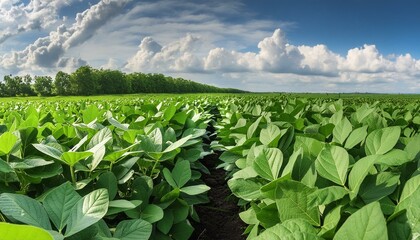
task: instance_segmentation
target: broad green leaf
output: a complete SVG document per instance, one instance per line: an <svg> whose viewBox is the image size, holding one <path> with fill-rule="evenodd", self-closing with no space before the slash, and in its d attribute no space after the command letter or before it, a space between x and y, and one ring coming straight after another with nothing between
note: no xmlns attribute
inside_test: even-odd
<svg viewBox="0 0 420 240"><path fill-rule="evenodd" d="M415 158L419 156L420 152L420 134L410 139L410 140L407 144L404 150L408 153L408 157L410 160L414 160ZM420 116L417 117L420 119Z"/></svg>
<svg viewBox="0 0 420 240"><path fill-rule="evenodd" d="M312 225L305 221L301 219L290 219L276 225L266 230L254 239L257 240L320 240L321 238L317 236L317 231Z"/></svg>
<svg viewBox="0 0 420 240"><path fill-rule="evenodd" d="M367 135L367 127L369 126L363 126L354 130L353 130L347 139L344 146L347 149L351 149L357 145L358 144L364 141Z"/></svg>
<svg viewBox="0 0 420 240"><path fill-rule="evenodd" d="M13 168L9 165L10 164L0 159L0 172L5 173L10 173L14 172Z"/></svg>
<svg viewBox="0 0 420 240"><path fill-rule="evenodd" d="M54 239L49 232L41 228L39 228L34 226L22 225L6 223L4 222L0 222L0 230L1 236L0 238L3 240L20 240L24 239L39 240L54 240Z"/></svg>
<svg viewBox="0 0 420 240"><path fill-rule="evenodd" d="M172 239L186 240L190 239L191 236L194 230L194 229L191 225L188 220L184 220L184 221L178 223L173 226L169 234L170 235L174 238Z"/></svg>
<svg viewBox="0 0 420 240"><path fill-rule="evenodd" d="M142 219L136 219L132 220L126 220L122 221L117 225L114 237L121 240L148 240L151 235L152 231L152 225L148 222Z"/></svg>
<svg viewBox="0 0 420 240"><path fill-rule="evenodd" d="M333 132L333 141L338 143L342 145L351 132L352 130L352 126L348 119L345 117L334 127Z"/></svg>
<svg viewBox="0 0 420 240"><path fill-rule="evenodd" d="M0 210L7 218L21 222L26 224L35 226L40 227L47 230L51 230L51 225L47 213L41 204L37 201L27 196L17 194L7 193L2 193L0 196Z"/></svg>
<svg viewBox="0 0 420 240"><path fill-rule="evenodd" d="M329 239L333 238L334 232L340 220L341 216L341 210L342 206L340 205L339 205L327 213L324 219L323 224L321 230L318 234L318 236L321 236L325 238Z"/></svg>
<svg viewBox="0 0 420 240"><path fill-rule="evenodd" d="M260 225L267 229L268 228L273 226L281 222L279 216L276 203L273 203L256 210L256 216L259 222L255 223ZM253 207L255 206L254 204Z"/></svg>
<svg viewBox="0 0 420 240"><path fill-rule="evenodd" d="M115 127L124 131L127 131L129 126L129 124L123 124L118 121L112 117L110 117L109 119L108 117L108 122Z"/></svg>
<svg viewBox="0 0 420 240"><path fill-rule="evenodd" d="M210 189L211 188L206 185L202 184L198 185L196 185L184 187L181 188L180 191L185 193L189 195L196 195L209 191Z"/></svg>
<svg viewBox="0 0 420 240"><path fill-rule="evenodd" d="M87 135L83 137L77 144L73 146L74 147L70 149L69 152L73 152L77 151L80 147L82 147L84 143L88 140L88 136Z"/></svg>
<svg viewBox="0 0 420 240"><path fill-rule="evenodd" d="M29 169L44 166L49 165L54 163L54 161L47 161L42 158L36 157L29 157L31 158L26 158L21 161L17 162L10 162L10 166L11 166L15 169ZM1 162L0 164L1 166Z"/></svg>
<svg viewBox="0 0 420 240"><path fill-rule="evenodd" d="M96 188L104 188L108 190L109 199L110 201L114 199L118 191L118 186L117 179L114 173L112 172L106 172L102 174L101 174L96 184Z"/></svg>
<svg viewBox="0 0 420 240"><path fill-rule="evenodd" d="M281 133L280 128L273 124L269 124L266 126L268 127L261 130L259 139L261 143L269 147L277 147L278 142L281 136Z"/></svg>
<svg viewBox="0 0 420 240"><path fill-rule="evenodd" d="M92 137L90 141L86 147L86 149L91 149L98 145L102 145L102 144L105 140L105 143L110 142L108 141L112 140L112 131L107 127L105 127L100 130Z"/></svg>
<svg viewBox="0 0 420 240"><path fill-rule="evenodd" d="M256 172L262 177L269 180L274 180L278 178L283 161L283 155L281 151L277 148L266 148L268 149L264 149L260 153L255 159L253 163L253 167Z"/></svg>
<svg viewBox="0 0 420 240"><path fill-rule="evenodd" d="M233 194L239 198L241 198L247 201L251 201L259 198L261 194L260 191L261 186L262 188L262 184L254 179L232 179L228 181L228 185Z"/></svg>
<svg viewBox="0 0 420 240"><path fill-rule="evenodd" d="M125 211L133 209L139 206L142 202L141 200L134 200L130 201L123 199L117 199L119 200L114 200L109 202L109 205L108 210L106 216L112 215Z"/></svg>
<svg viewBox="0 0 420 240"><path fill-rule="evenodd" d="M359 190L359 194L363 200L367 204L376 201L378 201L383 198L393 193L399 183L400 175L389 172L381 172L376 175L368 175L363 182Z"/></svg>
<svg viewBox="0 0 420 240"><path fill-rule="evenodd" d="M105 189L98 189L88 194L78 201L71 211L68 221L65 236L67 237L72 235L94 224L100 220L104 217L108 209L109 200L108 191Z"/></svg>
<svg viewBox="0 0 420 240"><path fill-rule="evenodd" d="M10 132L6 132L0 135L0 156L2 155L6 155L10 154L13 148L17 142L18 141L18 137Z"/></svg>
<svg viewBox="0 0 420 240"><path fill-rule="evenodd" d="M315 162L315 167L318 173L323 177L339 185L344 186L346 181L347 171L349 164L349 156L347 152L344 148L338 146L330 145L326 145L320 153L317 158Z"/></svg>
<svg viewBox="0 0 420 240"><path fill-rule="evenodd" d="M163 117L166 121L170 121L173 116L175 115L176 111L176 106L173 104L171 104L171 105L167 107L164 111Z"/></svg>
<svg viewBox="0 0 420 240"><path fill-rule="evenodd" d="M312 193L308 196L308 206L311 207L315 207L321 205L326 205L330 203L341 199L346 195L348 194L348 191L342 187L336 186L329 186L331 187L321 188L323 189L318 189Z"/></svg>
<svg viewBox="0 0 420 240"><path fill-rule="evenodd" d="M405 211L404 211L390 221L388 223L388 236L390 240L413 239L418 239L413 237L412 230Z"/></svg>
<svg viewBox="0 0 420 240"><path fill-rule="evenodd" d="M187 141L191 139L192 135L187 135L189 136L184 137L173 143L163 151L165 152L169 152L181 147L183 147L181 146L187 142Z"/></svg>
<svg viewBox="0 0 420 240"><path fill-rule="evenodd" d="M383 155L379 156L376 163L378 164L382 164L386 166L399 166L411 160L409 158L407 152L399 149L394 149L389 152Z"/></svg>
<svg viewBox="0 0 420 240"><path fill-rule="evenodd" d="M420 175L416 175L408 180L405 185L402 192L400 197L399 202L395 210L396 215L405 209L407 218L413 233L420 233L420 208L419 204L420 200Z"/></svg>
<svg viewBox="0 0 420 240"><path fill-rule="evenodd" d="M191 173L190 162L185 160L181 161L177 161L172 171L172 177L179 188L183 187L191 178Z"/></svg>
<svg viewBox="0 0 420 240"><path fill-rule="evenodd" d="M62 151L56 148L43 144L33 144L34 147L39 151L57 160L62 161L61 156L63 153Z"/></svg>
<svg viewBox="0 0 420 240"><path fill-rule="evenodd" d="M358 193L360 186L374 164L378 157L378 155L370 155L358 160L353 166L352 170L351 170L349 175L348 180L349 187L351 191L350 194L350 198L353 199Z"/></svg>
<svg viewBox="0 0 420 240"><path fill-rule="evenodd" d="M365 144L365 149L366 155L384 154L388 152L395 146L399 139L401 131L400 127L394 126L396 127L390 127L379 129L373 131L367 136Z"/></svg>
<svg viewBox="0 0 420 240"><path fill-rule="evenodd" d="M142 210L141 215L140 214L141 219L148 221L149 223L153 223L158 221L162 219L164 215L162 208L158 206L153 204L149 204Z"/></svg>
<svg viewBox="0 0 420 240"><path fill-rule="evenodd" d="M277 207L279 211L280 218L283 222L290 219L302 219L307 221L311 224L315 226L320 226L320 215L317 207L310 207L308 203L308 196L316 190L310 188L303 184L299 182L291 180L286 181L281 181L277 183L276 192L276 201Z"/></svg>
<svg viewBox="0 0 420 240"><path fill-rule="evenodd" d="M57 229L60 231L63 229L72 210L75 205L81 198L79 194L75 191L72 185L68 181L50 191L46 196L43 202L46 211L49 217Z"/></svg>
<svg viewBox="0 0 420 240"><path fill-rule="evenodd" d="M247 139L249 139L253 137L256 131L256 129L257 129L262 118L263 117L259 117L255 122L251 124L247 131Z"/></svg>
<svg viewBox="0 0 420 240"><path fill-rule="evenodd" d="M334 240L346 240L350 239L357 240L386 240L388 239L386 222L378 202L374 202L365 206L354 213L350 216L338 230L335 236L334 235Z"/></svg>
<svg viewBox="0 0 420 240"><path fill-rule="evenodd" d="M73 166L78 162L83 159L85 159L94 154L91 152L64 152L61 156L62 160L66 162L69 166Z"/></svg>
<svg viewBox="0 0 420 240"><path fill-rule="evenodd" d="M168 234L173 225L174 221L174 216L173 211L169 210L165 210L164 215L164 217L157 223L157 227L162 233L167 234Z"/></svg>

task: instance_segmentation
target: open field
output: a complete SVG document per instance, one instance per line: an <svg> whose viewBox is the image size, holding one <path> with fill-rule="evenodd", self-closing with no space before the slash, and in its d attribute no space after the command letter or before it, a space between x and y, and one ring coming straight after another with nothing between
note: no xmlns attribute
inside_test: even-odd
<svg viewBox="0 0 420 240"><path fill-rule="evenodd" d="M0 98L0 232L14 233L21 239L169 239L179 240L194 239L296 239L300 236L309 239L410 239L420 234L419 209L417 204L420 200L420 95L356 94L314 94L249 93L243 94L143 94L76 97L56 97ZM11 236L5 240L17 239Z"/></svg>

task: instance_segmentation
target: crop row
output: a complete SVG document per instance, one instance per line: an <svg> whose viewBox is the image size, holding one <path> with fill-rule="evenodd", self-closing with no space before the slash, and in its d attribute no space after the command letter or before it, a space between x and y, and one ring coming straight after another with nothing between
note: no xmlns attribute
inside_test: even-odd
<svg viewBox="0 0 420 240"><path fill-rule="evenodd" d="M248 226L245 232L249 239L266 240L287 239L417 239L420 234L420 186L420 104L413 102L401 105L390 102L349 101L344 104L342 100L336 101L317 99L270 98L255 97L246 99L232 98L220 103L219 108L221 115L217 128L219 140L212 143L214 149L224 151L220 158L223 162L220 166L229 172L228 184L233 194L239 198L238 204L242 207L241 218Z"/></svg>
<svg viewBox="0 0 420 240"><path fill-rule="evenodd" d="M109 101L49 101L33 103L19 102L1 103L0 110L0 229L2 239L122 239L170 239L183 240L189 239L193 231L190 220L199 221L193 205L207 202L206 192L210 189L200 179L202 172L208 173L208 169L198 161L211 152L202 140L208 138L206 130L211 116L208 112L209 105L204 101L177 101L169 99L164 101L137 99Z"/></svg>

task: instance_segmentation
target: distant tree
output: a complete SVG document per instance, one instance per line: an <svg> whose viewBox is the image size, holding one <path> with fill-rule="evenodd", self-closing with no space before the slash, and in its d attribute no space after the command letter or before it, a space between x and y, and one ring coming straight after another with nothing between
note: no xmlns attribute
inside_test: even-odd
<svg viewBox="0 0 420 240"><path fill-rule="evenodd" d="M98 84L97 83L93 69L89 66L82 66L72 73L70 78L71 82L71 93L74 95L93 95L97 93Z"/></svg>
<svg viewBox="0 0 420 240"><path fill-rule="evenodd" d="M0 82L0 97L4 97L8 96L7 93L6 85L2 82Z"/></svg>
<svg viewBox="0 0 420 240"><path fill-rule="evenodd" d="M53 81L51 77L49 76L36 76L35 79L33 86L34 89L38 96L51 96L52 94L53 85Z"/></svg>
<svg viewBox="0 0 420 240"><path fill-rule="evenodd" d="M58 95L70 95L71 93L71 79L70 75L62 71L58 71L55 77L55 79L53 85L54 85L53 92L54 93Z"/></svg>
<svg viewBox="0 0 420 240"><path fill-rule="evenodd" d="M22 78L18 76L12 77L12 75L6 75L4 78L4 80L7 96L16 96L20 94L21 94L21 92Z"/></svg>
<svg viewBox="0 0 420 240"><path fill-rule="evenodd" d="M117 94L130 93L131 91L131 86L130 81L126 78L125 74L118 70L105 70L102 69L95 71L96 78L98 82L98 94Z"/></svg>
<svg viewBox="0 0 420 240"><path fill-rule="evenodd" d="M25 96L32 96L36 95L32 87L33 78L28 74L24 76L23 79L21 86L21 94Z"/></svg>

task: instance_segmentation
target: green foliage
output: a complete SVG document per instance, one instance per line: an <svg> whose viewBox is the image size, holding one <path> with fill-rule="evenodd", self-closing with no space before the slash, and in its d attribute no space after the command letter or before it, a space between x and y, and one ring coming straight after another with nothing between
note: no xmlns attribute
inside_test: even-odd
<svg viewBox="0 0 420 240"><path fill-rule="evenodd" d="M221 118L217 126L219 139L212 144L213 148L224 151L221 156L222 164L218 165L229 172L228 185L244 210L240 215L242 220L249 225L246 231L249 239L386 239L413 239L420 234L420 223L418 219L420 209L417 205L420 200L418 165L420 167L419 127L418 122L413 120L420 112L419 103L414 100L401 101L406 104L397 105L390 101L376 102L369 99L342 99L336 100L317 98L298 98L271 95L263 97L251 96L224 100L219 104ZM268 154L268 150L279 154Z"/></svg>
<svg viewBox="0 0 420 240"><path fill-rule="evenodd" d="M208 202L206 193L210 188L200 180L201 172L209 172L198 160L211 152L203 142L208 136L206 129L212 117L205 109L209 103L192 104L186 101L179 103L173 99L160 100L136 98L128 100L120 99L113 101L76 101L25 103L17 103L15 107L0 105L0 219L7 222L27 224L45 229L56 239L99 239L103 238L126 239L141 239L158 238L163 235L173 235L172 239L189 239L193 230L189 220L198 220L193 205Z"/></svg>

